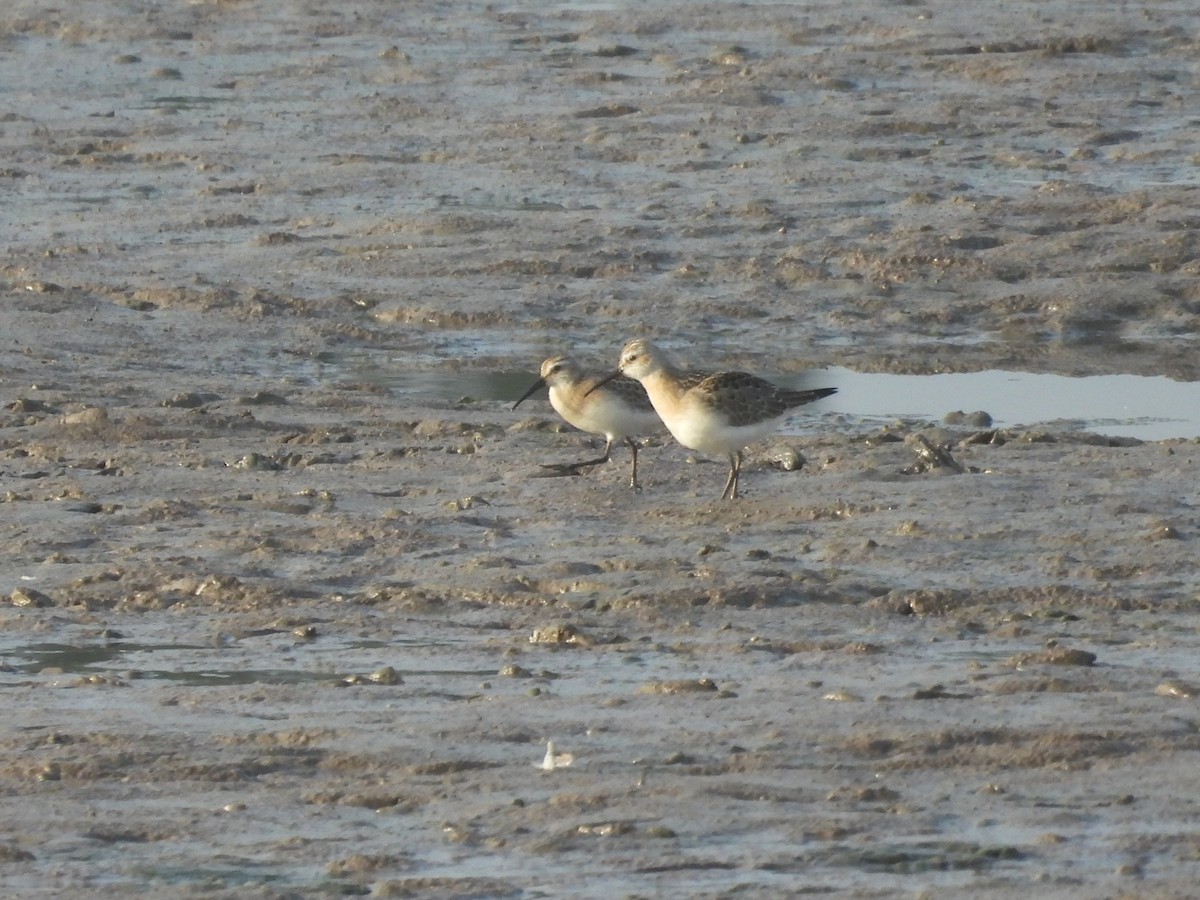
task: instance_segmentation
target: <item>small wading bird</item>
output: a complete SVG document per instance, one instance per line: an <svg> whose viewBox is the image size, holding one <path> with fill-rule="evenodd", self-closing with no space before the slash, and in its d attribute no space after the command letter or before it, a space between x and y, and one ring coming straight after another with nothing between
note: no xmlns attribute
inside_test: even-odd
<svg viewBox="0 0 1200 900"><path fill-rule="evenodd" d="M631 488L640 490L638 479L638 448L631 436L660 430L662 425L644 389L637 381L623 377L610 379L603 387L599 387L599 378L586 375L581 367L569 356L557 355L546 359L541 365L539 378L513 406L513 410L543 386L548 386L551 405L562 418L575 427L587 433L603 435L606 440L604 454L599 458L572 463L542 464L556 475L578 475L582 469L608 462L614 441L622 441L632 450Z"/></svg>
<svg viewBox="0 0 1200 900"><path fill-rule="evenodd" d="M621 376L641 382L656 412L676 440L685 447L705 453L726 455L730 463L730 471L721 499L736 499L743 447L771 434L794 408L834 394L836 387L799 391L785 389L745 372L686 371L675 368L660 349L648 340L638 339L627 343L621 354L618 369L598 381L590 390L601 391Z"/></svg>

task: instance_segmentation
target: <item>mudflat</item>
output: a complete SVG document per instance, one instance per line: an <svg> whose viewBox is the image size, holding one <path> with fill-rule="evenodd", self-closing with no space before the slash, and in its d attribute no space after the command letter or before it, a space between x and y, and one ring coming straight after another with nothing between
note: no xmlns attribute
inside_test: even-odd
<svg viewBox="0 0 1200 900"><path fill-rule="evenodd" d="M12 0L0 12L0 338L0 687L4 692L0 888L15 897L668 896L1188 897L1200 877L1198 439L1135 441L1058 423L998 428L981 416L866 421L824 399L748 454L737 502L718 502L727 466L647 434L637 493L628 488L628 451L581 477L547 478L541 466L596 454L537 397L512 410L545 356L572 351L596 371L612 367L626 338L652 336L688 364L793 376L819 388L825 365L897 375L1008 369L1065 375L1134 374L1200 380L1196 28L1187 4L1050 3L974 4L564 4L522 11L483 3L42 3Z"/></svg>

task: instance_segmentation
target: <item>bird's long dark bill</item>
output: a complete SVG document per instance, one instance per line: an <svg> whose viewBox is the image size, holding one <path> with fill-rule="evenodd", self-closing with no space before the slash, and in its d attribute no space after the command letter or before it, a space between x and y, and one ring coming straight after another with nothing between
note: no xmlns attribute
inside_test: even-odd
<svg viewBox="0 0 1200 900"><path fill-rule="evenodd" d="M538 390L546 386L545 379L539 378L513 405L512 409L516 409L523 401L527 399Z"/></svg>
<svg viewBox="0 0 1200 900"><path fill-rule="evenodd" d="M589 389L585 395L586 396L602 387L609 382L620 376L623 373L618 369L606 375L598 381Z"/></svg>

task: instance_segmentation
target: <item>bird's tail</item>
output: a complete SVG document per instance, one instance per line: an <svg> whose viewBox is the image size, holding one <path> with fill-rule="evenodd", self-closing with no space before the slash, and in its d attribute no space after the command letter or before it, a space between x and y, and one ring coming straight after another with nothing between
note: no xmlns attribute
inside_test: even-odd
<svg viewBox="0 0 1200 900"><path fill-rule="evenodd" d="M837 392L837 388L819 388L810 390L796 391L787 391L785 394L785 399L789 407L794 407L810 403L833 394Z"/></svg>

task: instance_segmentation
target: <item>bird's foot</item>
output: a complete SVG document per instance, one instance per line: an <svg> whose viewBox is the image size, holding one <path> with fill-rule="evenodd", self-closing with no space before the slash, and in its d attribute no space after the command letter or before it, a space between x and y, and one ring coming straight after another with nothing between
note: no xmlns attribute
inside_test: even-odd
<svg viewBox="0 0 1200 900"><path fill-rule="evenodd" d="M583 475L589 469L602 461L585 461L576 463L560 463L540 464L544 472L539 473L534 477L562 477Z"/></svg>

